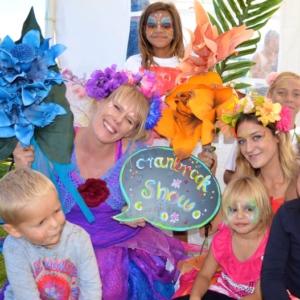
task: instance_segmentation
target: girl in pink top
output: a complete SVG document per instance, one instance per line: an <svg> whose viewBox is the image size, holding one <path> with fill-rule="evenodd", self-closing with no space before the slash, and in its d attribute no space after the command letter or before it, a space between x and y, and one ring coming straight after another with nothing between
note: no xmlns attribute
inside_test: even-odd
<svg viewBox="0 0 300 300"><path fill-rule="evenodd" d="M210 250L204 263L195 281L191 291L191 295L182 297L176 299L204 300L233 299L256 299L262 300L262 295L260 287L261 267L269 232L269 227L273 216L273 212L266 189L263 185L257 178L250 176L245 176L236 178L229 183L222 197L222 202L223 222L219 226L219 232L214 236ZM222 268L221 275L215 283L209 286L211 280L216 272L219 264Z"/></svg>

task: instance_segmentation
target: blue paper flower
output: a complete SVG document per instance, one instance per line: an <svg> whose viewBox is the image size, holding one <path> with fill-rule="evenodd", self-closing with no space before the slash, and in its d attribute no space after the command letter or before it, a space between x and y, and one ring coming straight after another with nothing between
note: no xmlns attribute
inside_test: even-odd
<svg viewBox="0 0 300 300"><path fill-rule="evenodd" d="M56 64L55 59L67 48L63 45L56 45L49 47L49 39L46 39L40 46L40 39L39 32L35 30L30 30L23 38L21 44L15 44L9 36L6 36L0 46L0 138L7 138L15 136L21 143L23 147L30 145L30 141L34 133L35 126L42 127L49 125L54 120L57 115L62 115L66 114L65 109L59 105L54 103L42 102L49 93L53 85L62 83L62 75L48 69Z"/></svg>

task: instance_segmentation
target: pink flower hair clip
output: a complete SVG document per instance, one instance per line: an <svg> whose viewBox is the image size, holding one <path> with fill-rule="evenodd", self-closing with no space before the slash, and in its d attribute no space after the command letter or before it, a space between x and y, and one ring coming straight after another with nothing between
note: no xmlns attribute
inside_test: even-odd
<svg viewBox="0 0 300 300"><path fill-rule="evenodd" d="M266 78L266 81L269 86L271 86L274 82L278 76L280 74L276 72L272 72L268 74Z"/></svg>

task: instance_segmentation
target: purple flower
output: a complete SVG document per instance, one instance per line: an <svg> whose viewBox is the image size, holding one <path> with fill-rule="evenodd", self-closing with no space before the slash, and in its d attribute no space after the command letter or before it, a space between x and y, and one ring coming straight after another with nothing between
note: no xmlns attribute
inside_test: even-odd
<svg viewBox="0 0 300 300"><path fill-rule="evenodd" d="M87 82L85 86L88 96L93 98L97 98L97 100L101 100L103 98L107 96L111 93L116 89L128 81L127 75L123 72L116 72L117 65L113 64L111 68L107 68L103 71L101 70L97 70L92 73L91 78Z"/></svg>

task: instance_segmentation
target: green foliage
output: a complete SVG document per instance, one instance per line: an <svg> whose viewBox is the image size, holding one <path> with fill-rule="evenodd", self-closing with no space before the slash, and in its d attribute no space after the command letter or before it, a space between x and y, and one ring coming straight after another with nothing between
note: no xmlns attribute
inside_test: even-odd
<svg viewBox="0 0 300 300"><path fill-rule="evenodd" d="M224 83L236 79L245 75L255 63L247 60L233 63L228 61L254 53L261 38L260 29L266 25L272 15L279 9L279 4L284 0L266 0L262 1L258 0L213 0L213 2L216 18L209 14L208 15L211 23L217 27L219 34L227 31L234 27L240 26L245 23L247 28L248 29L252 29L257 32L258 37L252 38L252 39L241 44L237 47L239 51L231 55L220 63L216 65L216 70L222 78ZM230 71L229 75L222 75L226 71Z"/></svg>

